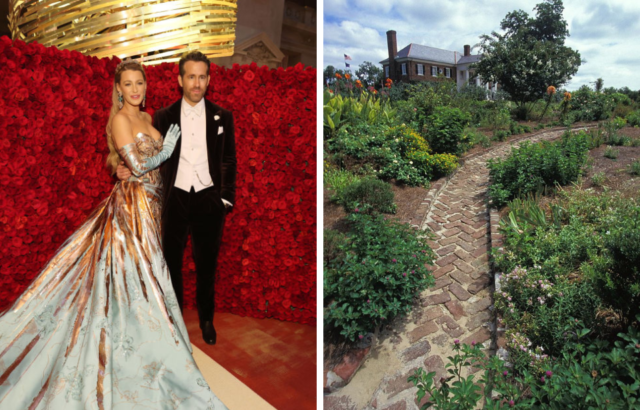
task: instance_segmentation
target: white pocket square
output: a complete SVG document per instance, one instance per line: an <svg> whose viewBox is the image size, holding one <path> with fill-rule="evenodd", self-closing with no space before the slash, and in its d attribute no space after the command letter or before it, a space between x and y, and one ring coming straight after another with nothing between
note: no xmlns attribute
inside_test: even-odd
<svg viewBox="0 0 640 410"><path fill-rule="evenodd" d="M219 126L218 131L218 135L222 134L223 132L223 127L221 126Z"/></svg>

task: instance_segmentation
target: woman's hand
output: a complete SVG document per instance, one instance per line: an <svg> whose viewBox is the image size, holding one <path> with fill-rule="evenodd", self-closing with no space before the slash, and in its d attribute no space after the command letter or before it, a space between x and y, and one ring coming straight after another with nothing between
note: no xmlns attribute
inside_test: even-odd
<svg viewBox="0 0 640 410"><path fill-rule="evenodd" d="M163 151L167 151L169 157L174 150L177 142L181 134L180 127L176 124L172 124L166 134L164 138L163 147Z"/></svg>
<svg viewBox="0 0 640 410"><path fill-rule="evenodd" d="M117 167L116 172L117 178L122 181L127 180L132 176L132 174L130 170L125 166L123 161L121 161Z"/></svg>

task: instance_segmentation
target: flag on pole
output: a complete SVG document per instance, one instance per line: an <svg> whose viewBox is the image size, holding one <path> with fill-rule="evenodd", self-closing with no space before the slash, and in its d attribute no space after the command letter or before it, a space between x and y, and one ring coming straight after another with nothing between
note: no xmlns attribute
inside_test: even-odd
<svg viewBox="0 0 640 410"><path fill-rule="evenodd" d="M344 59L347 60L352 60L352 59L349 55L345 54L344 55Z"/></svg>
<svg viewBox="0 0 640 410"><path fill-rule="evenodd" d="M350 64L345 62L345 64L346 68L350 68Z"/></svg>

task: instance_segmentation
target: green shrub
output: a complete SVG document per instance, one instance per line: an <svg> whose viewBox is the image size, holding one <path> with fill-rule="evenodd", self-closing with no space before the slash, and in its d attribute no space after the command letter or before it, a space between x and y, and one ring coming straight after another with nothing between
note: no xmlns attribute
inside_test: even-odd
<svg viewBox="0 0 640 410"><path fill-rule="evenodd" d="M457 155L462 152L464 129L469 121L469 115L456 108L440 107L436 107L433 113L428 119L428 134L429 144L435 153L449 153Z"/></svg>
<svg viewBox="0 0 640 410"><path fill-rule="evenodd" d="M633 112L633 107L629 105L625 105L620 103L618 103L614 109L612 115L614 117L626 118L629 114Z"/></svg>
<svg viewBox="0 0 640 410"><path fill-rule="evenodd" d="M396 205L394 202L394 194L390 184L378 179L370 178L366 178L345 187L342 191L342 203L344 208L347 213L352 212L357 208L368 209L373 212L390 213L395 213L396 209Z"/></svg>
<svg viewBox="0 0 640 410"><path fill-rule="evenodd" d="M525 370L518 376L497 356L486 357L478 345L461 345L457 340L454 344L454 355L450 356L446 366L448 375L444 377L439 387L435 383L436 372L427 373L420 367L407 379L417 387L416 402L421 402L428 393L428 401L420 409L425 410L434 405L436 409L469 410L477 408L494 409L508 408L545 410L586 409L637 409L640 403L640 343L640 332L631 326L626 333L620 333L613 346L603 340L584 345L582 340L590 329L576 329L576 325L569 325L566 332L574 336L567 338L567 352L555 360L542 359L535 370ZM479 369L480 373L472 374L471 368Z"/></svg>
<svg viewBox="0 0 640 410"><path fill-rule="evenodd" d="M535 348L542 347L546 354L557 357L565 353L566 324L578 320L593 330L589 338L611 338L613 330L632 320L640 311L640 209L635 200L605 191L595 196L588 190L559 190L560 202L545 210L536 204L534 199L515 201L509 204L510 212L499 224L504 235L503 251L495 254L494 261L497 271L503 272L501 290L494 295L496 309L502 314L504 325L508 328L507 347L512 354L510 359L518 369L527 368L538 353ZM518 346L530 346L523 350Z"/></svg>
<svg viewBox="0 0 640 410"><path fill-rule="evenodd" d="M533 144L525 141L518 149L513 149L510 155L504 159L493 159L488 161L491 183L489 190L489 195L494 206L501 207L509 200L519 195L524 195L540 191L548 186L552 188L555 184L564 185L576 181L587 158L588 146L587 134L583 132L574 135L568 132L563 135L561 142L544 142Z"/></svg>
<svg viewBox="0 0 640 410"><path fill-rule="evenodd" d="M346 170L333 168L325 171L324 174L324 185L334 193L329 200L339 203L343 203L343 192L346 187L360 180L362 178Z"/></svg>
<svg viewBox="0 0 640 410"><path fill-rule="evenodd" d="M631 318L640 313L640 206L629 204L629 206L613 209L606 219L607 229L603 236L606 253L590 266L585 268L590 277L601 290L604 301L627 318Z"/></svg>
<svg viewBox="0 0 640 410"><path fill-rule="evenodd" d="M635 111L627 115L626 119L627 121L628 126L635 127L640 127L640 109L639 111Z"/></svg>
<svg viewBox="0 0 640 410"><path fill-rule="evenodd" d="M474 146L479 145L485 148L491 147L491 142L488 136L476 130L468 129L464 132L466 132L468 144L468 147L465 147L465 150L467 150Z"/></svg>
<svg viewBox="0 0 640 410"><path fill-rule="evenodd" d="M607 146L605 149L604 153L604 157L611 159L615 159L617 158L619 154L619 150L617 149L615 149L611 146Z"/></svg>
<svg viewBox="0 0 640 410"><path fill-rule="evenodd" d="M593 175L592 174L591 180L594 186L603 186L604 183L606 179L606 176L604 172L598 172Z"/></svg>
<svg viewBox="0 0 640 410"><path fill-rule="evenodd" d="M369 215L362 212L350 213L347 219L351 229L344 244L339 247L346 257L327 262L325 266L324 285L325 309L325 330L332 334L338 333L348 340L354 341L372 331L385 322L400 314L409 312L416 296L422 291L435 282L425 265L432 265L435 257L427 243L428 237L424 237L424 232L415 230L408 225L389 220L378 214Z"/></svg>
<svg viewBox="0 0 640 410"><path fill-rule="evenodd" d="M593 128L589 130L587 138L588 146L589 150L596 148L602 145L605 141L605 136L601 128Z"/></svg>
<svg viewBox="0 0 640 410"><path fill-rule="evenodd" d="M323 233L323 243L324 247L323 258L326 264L335 260L340 260L344 259L345 255L343 249L346 243L346 235L336 230L329 229L325 229Z"/></svg>
<svg viewBox="0 0 640 410"><path fill-rule="evenodd" d="M596 121L608 119L616 105L614 98L609 95L595 92L585 85L572 94L571 105L571 109L574 115L575 121Z"/></svg>
<svg viewBox="0 0 640 410"><path fill-rule="evenodd" d="M629 165L629 172L633 175L640 176L640 160L635 160L634 162Z"/></svg>
<svg viewBox="0 0 640 410"><path fill-rule="evenodd" d="M511 134L509 131L505 130L497 130L494 134L494 139L498 141L505 141Z"/></svg>

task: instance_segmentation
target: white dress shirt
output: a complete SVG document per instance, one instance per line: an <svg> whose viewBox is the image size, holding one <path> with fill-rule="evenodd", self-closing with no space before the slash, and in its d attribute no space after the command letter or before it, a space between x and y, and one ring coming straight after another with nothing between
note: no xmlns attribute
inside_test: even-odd
<svg viewBox="0 0 640 410"><path fill-rule="evenodd" d="M181 109L181 149L175 184L174 186L187 192L193 187L194 191L198 192L206 188L213 186L213 182L209 170L206 135L206 116L205 101L203 97L195 106L192 106L183 99ZM221 199L225 205L231 205L227 200Z"/></svg>

